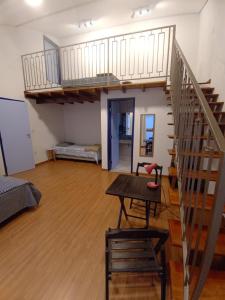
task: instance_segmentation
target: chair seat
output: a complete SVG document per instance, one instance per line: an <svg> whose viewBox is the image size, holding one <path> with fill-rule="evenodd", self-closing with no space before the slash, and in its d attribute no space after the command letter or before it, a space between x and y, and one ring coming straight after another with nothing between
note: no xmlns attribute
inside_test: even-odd
<svg viewBox="0 0 225 300"><path fill-rule="evenodd" d="M159 264L154 252L151 242L147 239L139 240L129 239L131 240L125 239L118 240L110 239L108 247L108 256L109 254L108 266L109 272L161 272L162 268Z"/></svg>
<svg viewBox="0 0 225 300"><path fill-rule="evenodd" d="M109 246L110 252L114 250L124 250L135 249L140 250L149 249L149 242L146 240L136 240L132 239L132 240L125 239L117 240L111 239L109 243ZM151 253L152 255L152 252Z"/></svg>
<svg viewBox="0 0 225 300"><path fill-rule="evenodd" d="M106 300L109 300L109 281L113 279L112 276L113 273L151 273L160 277L161 285L161 300L166 300L166 268L165 249L164 244L168 238L169 234L167 230L151 227L147 229L134 228L126 229L110 229L106 231L105 240L106 244L105 257L105 266Z"/></svg>
<svg viewBox="0 0 225 300"><path fill-rule="evenodd" d="M125 260L127 261L113 261L109 267L109 271L112 272L118 272L118 273L122 272L126 273L127 272L137 273L144 272L142 273L149 272L153 273L155 272L157 273L162 271L162 267L161 269L158 265L157 266L153 260L140 260L134 259L136 260L129 260L131 261Z"/></svg>

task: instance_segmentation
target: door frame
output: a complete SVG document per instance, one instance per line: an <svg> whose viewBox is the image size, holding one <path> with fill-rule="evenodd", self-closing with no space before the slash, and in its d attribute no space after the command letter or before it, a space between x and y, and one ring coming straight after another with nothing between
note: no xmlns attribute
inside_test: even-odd
<svg viewBox="0 0 225 300"><path fill-rule="evenodd" d="M107 129L108 127L107 134L107 156L108 168L107 166L108 171L110 171L112 162L111 159L111 137L111 103L114 102L120 102L126 100L131 100L133 105L132 104L133 110L133 121L132 128L131 151L131 173L133 173L133 165L134 147L134 133L135 115L135 97L129 97L125 98L113 98L107 99L107 118L108 118L107 122L108 124Z"/></svg>

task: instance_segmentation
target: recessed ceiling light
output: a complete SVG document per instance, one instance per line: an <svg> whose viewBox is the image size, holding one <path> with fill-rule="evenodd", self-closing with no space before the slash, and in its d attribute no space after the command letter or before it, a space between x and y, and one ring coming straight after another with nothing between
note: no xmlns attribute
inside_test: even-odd
<svg viewBox="0 0 225 300"><path fill-rule="evenodd" d="M87 21L83 21L79 23L78 27L81 28L87 28L91 27L96 23L92 20L85 20Z"/></svg>
<svg viewBox="0 0 225 300"><path fill-rule="evenodd" d="M160 9L164 8L168 6L168 2L164 1L159 1L161 2L157 3L155 7L158 9Z"/></svg>
<svg viewBox="0 0 225 300"><path fill-rule="evenodd" d="M28 6L36 7L40 6L43 2L43 0L25 0L26 4L30 5Z"/></svg>
<svg viewBox="0 0 225 300"><path fill-rule="evenodd" d="M149 8L139 8L134 11L133 12L131 16L133 18L138 17L142 17L147 15L151 13L153 11Z"/></svg>

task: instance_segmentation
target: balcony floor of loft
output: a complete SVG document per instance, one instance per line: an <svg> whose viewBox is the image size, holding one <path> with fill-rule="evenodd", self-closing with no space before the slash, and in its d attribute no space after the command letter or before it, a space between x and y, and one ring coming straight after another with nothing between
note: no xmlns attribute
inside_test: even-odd
<svg viewBox="0 0 225 300"><path fill-rule="evenodd" d="M108 94L112 90L121 90L125 94L127 90L134 89L138 89L145 93L145 89L156 88L161 88L166 89L166 83L165 78L161 80L159 79L151 79L143 81L137 81L129 83L114 84L108 85L83 87L79 87L63 88L62 87L50 88L29 91L25 91L24 94L27 99L31 99L36 100L36 104L52 103L56 103L60 104L71 103L80 102L78 103L100 101L101 92Z"/></svg>
<svg viewBox="0 0 225 300"><path fill-rule="evenodd" d="M0 282L1 300L15 300L22 299L43 300L47 299L62 300L78 299L83 300L104 300L104 232L110 227L114 228L117 222L119 203L113 196L105 195L105 190L119 174L103 171L100 166L90 163L59 160L40 165L33 170L18 174L17 177L28 179L38 187L42 193L41 205L36 209L27 211L14 218L0 229ZM125 275L115 276L111 285L110 291L112 299L151 299L160 300L160 281L157 277L153 278L143 274L142 276ZM150 218L150 224L162 228L168 228L168 219L173 216L164 208L159 218ZM132 227L145 225L142 220L130 219L129 223L123 218L122 226ZM168 190L168 180L163 177L163 187Z"/></svg>

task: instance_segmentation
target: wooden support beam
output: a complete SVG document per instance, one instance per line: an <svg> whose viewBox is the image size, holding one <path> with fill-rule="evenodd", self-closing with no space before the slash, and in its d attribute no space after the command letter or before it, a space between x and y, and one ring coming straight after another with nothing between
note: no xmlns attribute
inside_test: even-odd
<svg viewBox="0 0 225 300"><path fill-rule="evenodd" d="M49 103L47 102L42 99L36 99L36 104L44 104Z"/></svg>
<svg viewBox="0 0 225 300"><path fill-rule="evenodd" d="M38 97L38 93L34 93L26 92L25 90L24 94L25 98L32 99L37 99Z"/></svg>
<svg viewBox="0 0 225 300"><path fill-rule="evenodd" d="M79 99L81 98L75 97L70 97L65 99L65 103L78 103L83 104L84 103L83 100Z"/></svg>
<svg viewBox="0 0 225 300"><path fill-rule="evenodd" d="M83 88L79 90L79 93L82 92L89 94L93 94L96 95L97 93L96 89L97 90L96 88L91 88L85 89L87 88Z"/></svg>
<svg viewBox="0 0 225 300"><path fill-rule="evenodd" d="M103 92L106 94L108 94L108 88L102 88Z"/></svg>
<svg viewBox="0 0 225 300"><path fill-rule="evenodd" d="M53 94L54 95L60 96L64 96L65 94L66 93L62 90L56 90L58 91L54 91Z"/></svg>
<svg viewBox="0 0 225 300"><path fill-rule="evenodd" d="M55 103L58 104L64 104L71 103L69 104L79 103L83 104L83 100L82 100L78 98L69 97L67 98L56 97L54 98L42 98L36 99L36 103L39 104Z"/></svg>
<svg viewBox="0 0 225 300"><path fill-rule="evenodd" d="M43 104L54 103L58 104L63 103L63 100L59 98L60 99L53 98L55 99L49 98L40 98L36 100L36 104Z"/></svg>
<svg viewBox="0 0 225 300"><path fill-rule="evenodd" d="M88 101L89 99L80 95L78 90L74 91L70 90L72 91L65 90L67 91L64 91L64 96L65 102L75 102L83 104L84 101Z"/></svg>
<svg viewBox="0 0 225 300"><path fill-rule="evenodd" d="M81 89L82 90L65 90L64 92L66 97L70 96L70 98L73 97L75 99L77 99L83 102L83 101L87 101L93 103L95 101L100 101L100 92L96 93L95 89L93 89L90 91L94 93L90 93L85 90Z"/></svg>
<svg viewBox="0 0 225 300"><path fill-rule="evenodd" d="M127 89L126 90L126 86L122 86L122 92L125 93L126 93Z"/></svg>
<svg viewBox="0 0 225 300"><path fill-rule="evenodd" d="M90 98L92 97L89 97L82 95L79 94L78 99L79 99L85 102L93 101L94 100Z"/></svg>
<svg viewBox="0 0 225 300"><path fill-rule="evenodd" d="M77 90L64 90L64 94L65 96L69 95L70 96L79 95L79 91Z"/></svg>
<svg viewBox="0 0 225 300"><path fill-rule="evenodd" d="M89 98L96 99L98 98L96 97L98 97L96 93L93 94L85 91L79 91L79 95L82 96Z"/></svg>

